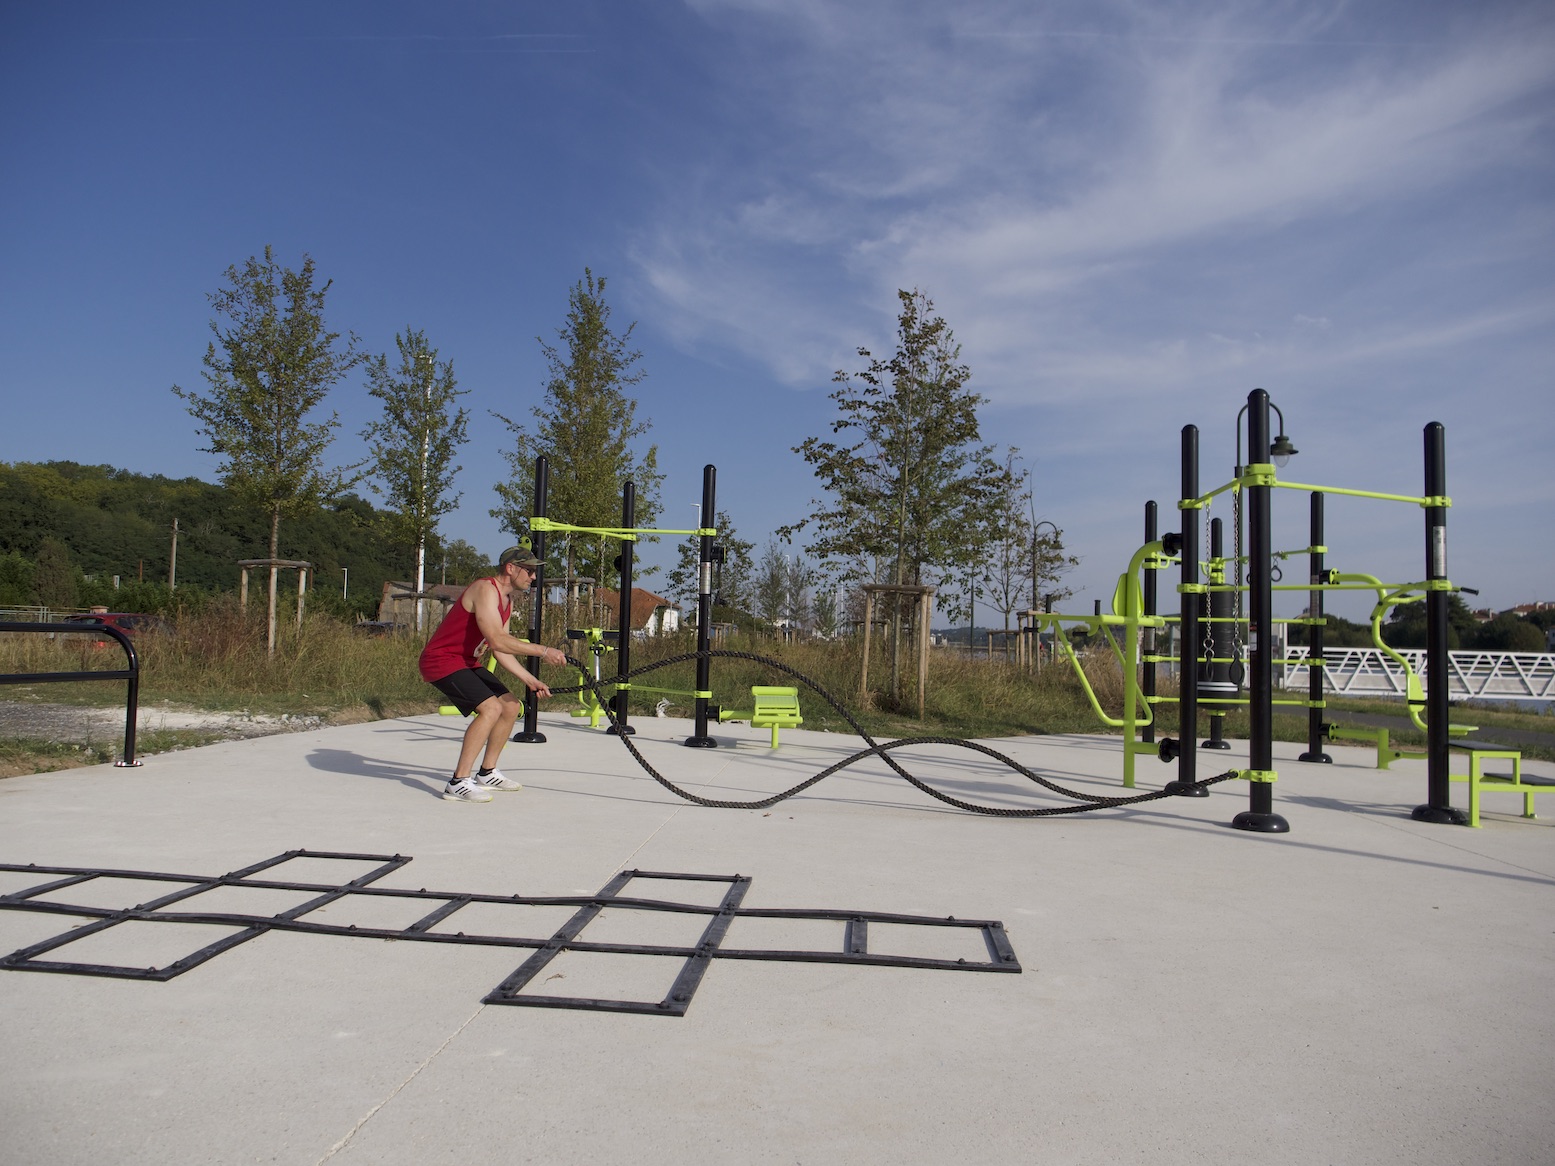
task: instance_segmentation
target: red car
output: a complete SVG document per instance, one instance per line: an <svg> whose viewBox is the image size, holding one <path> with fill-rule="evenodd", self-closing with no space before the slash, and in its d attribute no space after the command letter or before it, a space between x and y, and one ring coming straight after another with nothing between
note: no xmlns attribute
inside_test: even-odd
<svg viewBox="0 0 1555 1166"><path fill-rule="evenodd" d="M132 637L146 633L160 633L170 631L172 626L168 621L157 615L145 613L126 613L103 612L97 613L74 614L65 616L62 622L85 624L106 624L117 628ZM106 646L108 640L97 640L95 646Z"/></svg>

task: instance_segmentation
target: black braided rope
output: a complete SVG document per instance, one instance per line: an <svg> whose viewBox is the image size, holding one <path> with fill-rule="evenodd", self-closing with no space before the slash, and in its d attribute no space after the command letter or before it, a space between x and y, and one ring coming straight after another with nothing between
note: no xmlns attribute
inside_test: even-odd
<svg viewBox="0 0 1555 1166"><path fill-rule="evenodd" d="M633 670L622 677L596 681L580 663L567 655L567 662L581 673L582 684L551 689L552 695L567 695L589 688L616 730L620 728L610 703L600 696L599 689L666 667L706 657L750 660L777 670L801 682L828 703L868 745L791 788L761 800L739 801L706 798L681 788L660 773L639 751L629 734L616 734L641 767L663 787L688 802L711 808L742 809L766 808L797 794L841 770L871 756L878 756L898 775L928 796L964 811L998 817L1025 818L1047 817L1142 803L1180 795L1179 791L1160 790L1132 796L1108 797L1067 789L1031 770L1001 752L971 740L937 736L910 737L879 744L830 693L813 680L780 661L757 654L721 649L677 655ZM1016 809L987 806L967 802L935 789L910 773L888 754L893 750L919 745L948 745L972 750L995 760L1050 791L1086 803L1081 805ZM1236 771L1187 784L1194 788L1205 787L1236 777Z"/></svg>

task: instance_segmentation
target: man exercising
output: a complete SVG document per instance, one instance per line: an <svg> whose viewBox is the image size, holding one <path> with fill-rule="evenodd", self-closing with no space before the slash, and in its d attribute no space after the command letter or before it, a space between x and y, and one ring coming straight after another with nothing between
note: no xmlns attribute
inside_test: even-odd
<svg viewBox="0 0 1555 1166"><path fill-rule="evenodd" d="M522 784L504 775L496 766L523 704L479 659L483 648L489 648L497 661L541 698L551 696L550 689L521 665L516 657L524 654L556 665L566 662L562 651L521 640L508 633L513 594L531 590L541 563L526 543L502 552L496 576L476 580L466 588L429 639L419 661L421 677L439 689L463 715L475 714L466 730L455 773L441 795L446 801L485 802L492 800L493 791L519 791ZM474 770L475 759L484 750L480 770Z"/></svg>

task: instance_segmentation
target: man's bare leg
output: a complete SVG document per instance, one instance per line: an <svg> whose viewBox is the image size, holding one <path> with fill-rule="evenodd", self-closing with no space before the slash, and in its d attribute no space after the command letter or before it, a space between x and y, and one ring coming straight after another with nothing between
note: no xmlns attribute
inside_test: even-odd
<svg viewBox="0 0 1555 1166"><path fill-rule="evenodd" d="M454 776L455 780L473 775L475 759L484 749L489 755L493 734L502 730L505 714L503 700L494 694L478 706L465 732L457 767ZM510 728L515 716L506 716L505 722Z"/></svg>
<svg viewBox="0 0 1555 1166"><path fill-rule="evenodd" d="M491 728L486 741L482 767L487 770L496 769L500 755L511 734L519 714L523 711L523 704L513 695L509 694L496 698L500 703L497 722Z"/></svg>

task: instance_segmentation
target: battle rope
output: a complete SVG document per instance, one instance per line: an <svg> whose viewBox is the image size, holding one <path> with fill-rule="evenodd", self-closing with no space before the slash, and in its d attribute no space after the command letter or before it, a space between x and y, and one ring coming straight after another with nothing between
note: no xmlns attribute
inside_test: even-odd
<svg viewBox="0 0 1555 1166"><path fill-rule="evenodd" d="M1132 796L1106 797L1068 789L1041 776L1000 752L974 741L954 737L922 736L877 743L842 704L816 682L778 660L751 653L711 648L706 657L750 660L775 669L801 682L821 697L869 746L847 757L786 790L766 798L749 801L735 801L706 798L681 788L660 773L639 751L629 734L616 734L637 762L656 782L680 798L709 808L756 809L768 807L799 793L839 771L871 756L879 756L894 772L928 796L964 811L1000 817L1023 818L1045 817L1136 804L1180 795L1178 791L1161 790ZM888 754L893 750L918 745L949 745L972 750L993 759L1052 792L1087 803L1081 805L1019 809L985 806L967 802L937 790L911 774ZM566 695L590 688L616 730L620 728L610 703L600 696L600 689L662 668L699 659L704 653L690 652L640 667L622 676L596 682L579 662L568 656L566 661L581 673L582 684L551 689L552 695ZM1195 788L1206 787L1236 777L1236 770L1188 784Z"/></svg>

